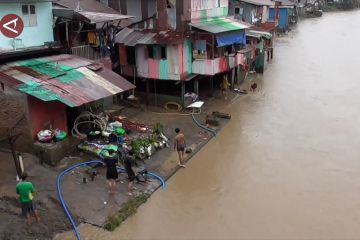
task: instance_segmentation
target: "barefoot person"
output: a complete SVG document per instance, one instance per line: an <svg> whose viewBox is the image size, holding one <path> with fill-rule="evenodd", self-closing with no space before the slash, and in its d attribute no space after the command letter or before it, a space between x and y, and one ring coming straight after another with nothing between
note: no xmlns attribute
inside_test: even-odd
<svg viewBox="0 0 360 240"><path fill-rule="evenodd" d="M227 100L228 95L228 91L231 85L230 84L228 80L227 75L224 75L222 83L220 85L224 99Z"/></svg>
<svg viewBox="0 0 360 240"><path fill-rule="evenodd" d="M109 193L113 195L116 191L116 181L118 177L118 173L116 168L117 158L115 151L111 150L108 150L109 154L109 156L105 157L103 161L105 162L107 170L106 173L106 178L108 182L109 189Z"/></svg>
<svg viewBox="0 0 360 240"><path fill-rule="evenodd" d="M24 171L21 175L21 182L18 183L16 187L16 193L20 195L20 199L22 211L23 216L26 217L26 221L29 226L31 223L31 218L30 214L34 214L35 217L37 222L40 222L40 217L35 207L35 205L33 201L33 196L35 193L35 189L33 185L30 181L27 181L28 176Z"/></svg>
<svg viewBox="0 0 360 240"><path fill-rule="evenodd" d="M174 149L175 150L178 152L179 159L179 163L178 163L180 167L185 167L184 162L184 154L186 145L185 138L184 134L181 132L179 128L176 128L175 130L176 134L175 138Z"/></svg>
<svg viewBox="0 0 360 240"><path fill-rule="evenodd" d="M134 186L133 187L136 176L136 172L134 167L135 163L135 158L133 150L130 150L124 160L124 167L129 179L127 193L130 197L131 196L133 195L132 191L136 189Z"/></svg>

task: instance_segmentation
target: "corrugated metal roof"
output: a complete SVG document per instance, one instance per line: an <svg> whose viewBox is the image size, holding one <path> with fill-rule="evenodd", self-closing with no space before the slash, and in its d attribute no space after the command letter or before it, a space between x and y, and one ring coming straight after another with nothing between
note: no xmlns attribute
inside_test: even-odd
<svg viewBox="0 0 360 240"><path fill-rule="evenodd" d="M268 39L271 39L272 38L272 34L268 32L264 31L252 30L246 30L246 36L254 37L259 38L264 37Z"/></svg>
<svg viewBox="0 0 360 240"><path fill-rule="evenodd" d="M122 15L117 11L111 8L107 7L99 2L95 0L87 0L78 2L81 10L77 12L78 0L58 0L55 2L53 2L53 13L55 16L62 17L67 19L71 19L75 15L78 19L92 24L97 23L97 27L101 28L103 22L113 22L115 26L120 22L120 26L124 27L129 25L134 22L130 19L135 17Z"/></svg>
<svg viewBox="0 0 360 240"><path fill-rule="evenodd" d="M134 46L142 44L146 45L155 44L175 44L183 42L185 39L190 37L190 32L180 32L172 30L160 31L149 30L145 30L141 31L128 28L125 28L119 32L116 36L115 41L116 43L120 43L129 46Z"/></svg>
<svg viewBox="0 0 360 240"><path fill-rule="evenodd" d="M274 5L274 2L270 0L238 0L239 2L243 2L251 4L258 6L270 6Z"/></svg>
<svg viewBox="0 0 360 240"><path fill-rule="evenodd" d="M62 54L48 57L37 58L7 63L0 66L1 75L6 76L7 82L13 80L13 87L20 91L33 96L44 101L59 101L71 107L79 106L91 102L107 97L135 88L136 87L119 75L103 67L97 71L90 70L90 67L97 64L89 60L66 54Z"/></svg>
<svg viewBox="0 0 360 240"><path fill-rule="evenodd" d="M73 10L77 9L78 3L79 5L81 10L91 12L105 13L114 14L119 14L119 12L109 7L107 7L103 4L96 0L57 0L53 2L53 5L60 5Z"/></svg>
<svg viewBox="0 0 360 240"><path fill-rule="evenodd" d="M102 13L96 12L79 11L75 11L75 14L78 14L84 17L88 20L88 22L92 24L97 23L101 23L105 22L114 21L125 19L133 18L133 16L132 16L117 14Z"/></svg>
<svg viewBox="0 0 360 240"><path fill-rule="evenodd" d="M155 44L157 43L155 39L154 38L156 35L156 33L146 33L148 34L144 34L142 38L140 38L137 42L137 44Z"/></svg>
<svg viewBox="0 0 360 240"><path fill-rule="evenodd" d="M201 30L215 34L232 31L240 30L244 29L249 28L249 24L246 23L241 21L235 20L237 19L226 17L228 18L212 18L204 20L202 20L199 22L193 23L189 23L190 26L197 28Z"/></svg>
<svg viewBox="0 0 360 240"><path fill-rule="evenodd" d="M146 33L128 28L125 28L122 30L116 35L115 42L123 44L127 46L135 46L139 44L155 44L156 42L154 39L156 33Z"/></svg>

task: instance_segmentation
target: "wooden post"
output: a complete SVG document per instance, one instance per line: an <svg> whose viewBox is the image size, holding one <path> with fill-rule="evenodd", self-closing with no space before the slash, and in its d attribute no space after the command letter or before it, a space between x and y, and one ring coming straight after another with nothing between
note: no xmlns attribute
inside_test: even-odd
<svg viewBox="0 0 360 240"><path fill-rule="evenodd" d="M67 47L70 47L69 38L69 30L68 25L69 27L69 21L66 20L65 26L66 24L65 28L66 26L66 37Z"/></svg>
<svg viewBox="0 0 360 240"><path fill-rule="evenodd" d="M214 92L214 85L213 76L211 76L210 79L210 86L211 96L213 96Z"/></svg>
<svg viewBox="0 0 360 240"><path fill-rule="evenodd" d="M156 83L156 79L154 79L154 87L155 101L155 106L157 106L157 92Z"/></svg>
<svg viewBox="0 0 360 240"><path fill-rule="evenodd" d="M150 99L149 101L150 95L150 80L148 79L146 79L146 105L148 106L150 103Z"/></svg>
<svg viewBox="0 0 360 240"><path fill-rule="evenodd" d="M20 162L19 164L18 158L15 151L14 141L13 136L12 137L9 133L9 137L8 141L13 157L15 165L15 166L18 176L20 176L22 172L21 171Z"/></svg>
<svg viewBox="0 0 360 240"><path fill-rule="evenodd" d="M235 66L232 70L231 75L231 87L233 91L234 88L235 74Z"/></svg>
<svg viewBox="0 0 360 240"><path fill-rule="evenodd" d="M184 107L185 103L185 96L184 98L185 92L185 81L181 81L181 99L183 107Z"/></svg>
<svg viewBox="0 0 360 240"><path fill-rule="evenodd" d="M194 91L198 96L199 94L199 84L198 80L194 80Z"/></svg>
<svg viewBox="0 0 360 240"><path fill-rule="evenodd" d="M213 33L212 38L212 58L210 59L214 59L215 57L214 53L215 55L215 36Z"/></svg>
<svg viewBox="0 0 360 240"><path fill-rule="evenodd" d="M238 65L237 67L237 71L236 84L239 85L240 81L240 75L241 65Z"/></svg>

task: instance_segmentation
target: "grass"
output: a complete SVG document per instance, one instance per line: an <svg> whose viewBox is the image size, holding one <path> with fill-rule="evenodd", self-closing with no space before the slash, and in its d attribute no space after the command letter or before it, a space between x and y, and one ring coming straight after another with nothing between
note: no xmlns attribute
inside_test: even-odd
<svg viewBox="0 0 360 240"><path fill-rule="evenodd" d="M144 193L140 195L133 198L124 204L120 211L115 215L110 217L109 217L104 226L105 229L109 231L114 231L117 227L121 225L121 223L125 221L128 217L136 213L138 207L147 201L147 200L150 196L151 195L147 194Z"/></svg>

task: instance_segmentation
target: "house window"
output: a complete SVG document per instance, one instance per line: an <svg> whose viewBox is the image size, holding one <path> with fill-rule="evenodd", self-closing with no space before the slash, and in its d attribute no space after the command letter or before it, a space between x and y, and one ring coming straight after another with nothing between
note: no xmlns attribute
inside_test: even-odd
<svg viewBox="0 0 360 240"><path fill-rule="evenodd" d="M161 59L166 59L167 58L166 53L166 47L165 46L161 46L161 50L160 48L161 52Z"/></svg>
<svg viewBox="0 0 360 240"><path fill-rule="evenodd" d="M235 7L235 13L236 15L240 15L240 8L239 7Z"/></svg>
<svg viewBox="0 0 360 240"><path fill-rule="evenodd" d="M149 46L147 47L148 51L148 58L154 59L155 57L155 52L154 54L155 47L153 46Z"/></svg>
<svg viewBox="0 0 360 240"><path fill-rule="evenodd" d="M129 48L128 46L126 50L127 54L127 61L128 65L136 66L134 65L136 65L135 52L135 47L130 46Z"/></svg>
<svg viewBox="0 0 360 240"><path fill-rule="evenodd" d="M1 91L5 91L5 87L4 83L0 82L0 89Z"/></svg>
<svg viewBox="0 0 360 240"><path fill-rule="evenodd" d="M37 17L36 12L35 5L22 5L22 13L24 25L26 27L30 27L37 26Z"/></svg>
<svg viewBox="0 0 360 240"><path fill-rule="evenodd" d="M163 46L156 45L152 46L148 46L148 58L155 59L167 59L167 57L166 46Z"/></svg>

